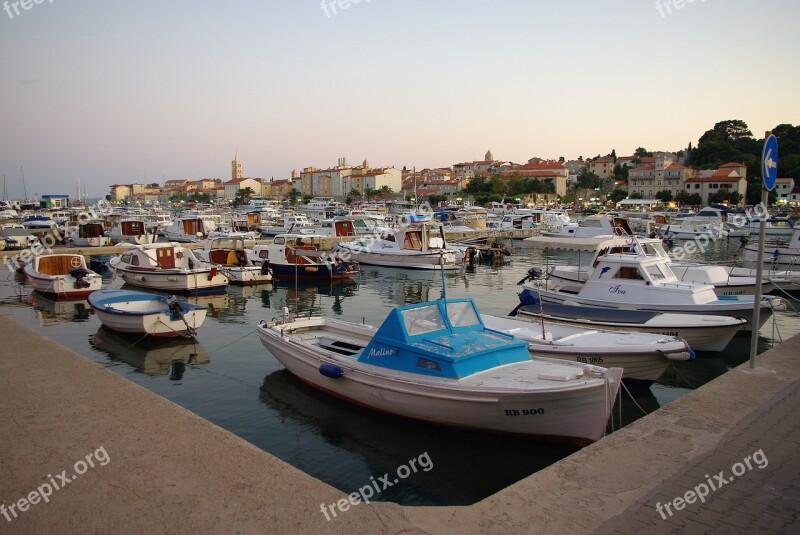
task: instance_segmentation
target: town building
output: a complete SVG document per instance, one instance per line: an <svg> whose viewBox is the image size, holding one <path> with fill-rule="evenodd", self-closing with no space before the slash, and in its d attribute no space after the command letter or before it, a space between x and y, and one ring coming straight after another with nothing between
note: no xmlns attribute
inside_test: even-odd
<svg viewBox="0 0 800 535"><path fill-rule="evenodd" d="M653 163L641 164L629 169L628 184L628 196L637 194L646 199L655 199L658 192L666 190L670 192L673 198L681 191L685 189L684 184L687 180L695 176L691 168L675 163L670 157L664 154L653 157Z"/></svg>
<svg viewBox="0 0 800 535"><path fill-rule="evenodd" d="M589 170L604 180L613 176L614 162L612 158L608 157L602 157L589 161L588 166Z"/></svg>
<svg viewBox="0 0 800 535"><path fill-rule="evenodd" d="M746 175L747 171L746 164L733 162L725 164L716 170L707 170L697 171L695 176L686 180L684 185L685 191L689 194L700 194L703 204L708 204L709 195L717 193L721 190L727 190L732 193L738 193L742 195L742 200L738 205L743 205L745 201L753 203L754 199L746 199L747 184Z"/></svg>
<svg viewBox="0 0 800 535"><path fill-rule="evenodd" d="M231 163L231 179L234 180L243 178L243 166L241 161L238 155L238 149L237 149L234 160Z"/></svg>

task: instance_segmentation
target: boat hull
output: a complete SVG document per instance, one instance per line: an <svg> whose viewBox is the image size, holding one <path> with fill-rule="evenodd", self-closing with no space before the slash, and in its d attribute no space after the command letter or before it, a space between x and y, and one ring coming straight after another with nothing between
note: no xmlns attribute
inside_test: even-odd
<svg viewBox="0 0 800 535"><path fill-rule="evenodd" d="M442 256L438 253L425 253L408 255L396 254L387 254L347 249L343 247L340 251L347 252L350 260L359 262L359 264L421 270L454 270L459 268L455 261L455 256L451 254L445 256L444 264L442 261Z"/></svg>
<svg viewBox="0 0 800 535"><path fill-rule="evenodd" d="M69 300L73 299L77 300L82 299L102 287L102 276L95 274L90 274L83 278L81 284L76 278L71 275L58 275L52 276L42 274L34 270L31 264L25 266L23 271L34 290L46 295L61 299Z"/></svg>
<svg viewBox="0 0 800 535"><path fill-rule="evenodd" d="M656 342L649 335L646 342L636 343L636 336L623 332L598 332L585 327L572 326L576 332L561 339L554 339L541 336L542 330L552 335L552 330L563 330L564 324L554 324L548 321L533 323L534 318L526 318L518 316L514 318L502 318L484 315L483 319L488 328L511 334L516 338L529 341L528 349L532 357L543 357L613 368L624 368L624 381L639 386L648 386L658 379L670 365L672 360L689 360L692 356L686 343L665 335ZM526 319L528 324L524 329L519 326Z"/></svg>
<svg viewBox="0 0 800 535"><path fill-rule="evenodd" d="M575 305L614 310L634 310L644 312L665 312L687 314L712 315L718 315L744 319L747 323L742 330L751 330L754 313L753 302L748 303L739 301L743 296L721 296L716 302L703 304L672 303L633 303L602 301L598 299L582 297L572 294L564 294L553 291L543 291L526 287L519 295L521 304L532 305L538 304L540 298L543 303L562 305ZM772 316L774 310L785 310L786 305L778 299L773 299L762 297L759 319L759 330Z"/></svg>
<svg viewBox="0 0 800 535"><path fill-rule="evenodd" d="M683 339L694 351L715 352L722 352L744 325L744 320L732 322L726 318L718 318L714 316L693 316L683 321L677 322L670 319L673 315L669 314L655 317L639 323L614 319L608 310L596 310L598 317L589 317L586 307L575 306L555 307L544 305L541 311L538 306L520 306L511 314L528 321L538 321L542 318L549 322L565 325L573 326L667 335Z"/></svg>
<svg viewBox="0 0 800 535"><path fill-rule="evenodd" d="M180 319L171 319L170 315L162 312L137 316L122 315L95 308L96 314L105 327L115 331L126 333L147 334L159 337L174 337L186 335L188 331L187 326L193 330L198 329L203 323L207 313L206 309L191 310L184 313L185 323Z"/></svg>
<svg viewBox="0 0 800 535"><path fill-rule="evenodd" d="M138 270L115 266L115 272L125 283L131 286L170 293L177 293L189 295L200 295L224 293L229 283L228 279L223 272L215 269L186 270L164 271Z"/></svg>
<svg viewBox="0 0 800 535"><path fill-rule="evenodd" d="M389 375L377 367L368 365L353 366L353 362L337 361L335 356L325 355L283 338L280 332L261 326L259 333L263 345L298 379L326 393L372 409L404 417L439 424L499 433L532 436L542 439L585 445L597 440L603 436L623 370L608 370L608 380L594 379L593 385L572 389L556 389L540 392L485 390L460 386L458 381L445 385L439 377L428 380ZM342 377L332 378L321 374L320 367L324 363L340 364L347 369Z"/></svg>

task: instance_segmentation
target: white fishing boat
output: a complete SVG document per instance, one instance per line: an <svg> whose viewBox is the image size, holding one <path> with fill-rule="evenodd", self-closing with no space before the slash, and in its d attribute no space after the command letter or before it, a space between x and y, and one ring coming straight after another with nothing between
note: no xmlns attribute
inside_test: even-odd
<svg viewBox="0 0 800 535"><path fill-rule="evenodd" d="M296 233L320 236L345 237L353 237L367 235L374 235L379 234L384 231L389 230L382 218L371 215L348 215L320 221L319 225L307 227L301 227L296 229Z"/></svg>
<svg viewBox="0 0 800 535"><path fill-rule="evenodd" d="M229 219L229 221L221 225L209 232L207 238L211 240L219 238L226 238L248 240L257 240L260 236L259 230L251 230L249 220L247 216L237 216Z"/></svg>
<svg viewBox="0 0 800 535"><path fill-rule="evenodd" d="M129 290L107 289L92 293L87 300L105 327L119 332L152 335L158 337L173 337L191 335L203 324L207 313L207 307L179 301L174 297Z"/></svg>
<svg viewBox="0 0 800 535"><path fill-rule="evenodd" d="M324 318L293 319L286 313L283 321L262 322L257 329L262 343L291 373L312 386L336 396L373 409L428 422L494 432L524 435L581 444L594 442L603 436L623 371L530 356L527 342L485 328L472 299L451 299L409 305L394 309L379 328Z"/></svg>
<svg viewBox="0 0 800 535"><path fill-rule="evenodd" d="M646 333L669 336L684 340L693 351L716 352L723 351L733 338L746 324L746 320L726 316L649 312L642 311L544 303L533 305L519 305L510 314L515 317L538 324L543 320L553 324L559 324L573 327L617 331Z"/></svg>
<svg viewBox="0 0 800 535"><path fill-rule="evenodd" d="M581 247L574 249L585 252L594 250L594 256L590 263L551 266L547 271L548 277L563 284L573 283L578 286L587 280L602 257L610 253L639 256L643 258L658 257L665 259L679 281L696 284L713 285L716 295L754 295L757 281L754 273L730 266L722 266L690 262L673 262L664 248L661 240L644 238L621 239L604 240L594 243L588 239L575 243ZM762 277L762 292L767 293L773 287L769 279ZM548 242L540 239L539 246L547 248Z"/></svg>
<svg viewBox="0 0 800 535"><path fill-rule="evenodd" d="M769 239L775 240L782 239L787 240L795 233L794 221L786 217L770 217L765 220L765 236ZM760 218L756 217L748 221L749 233L757 238L760 234Z"/></svg>
<svg viewBox="0 0 800 535"><path fill-rule="evenodd" d="M281 219L265 222L259 229L262 235L268 236L272 236L289 233L297 233L304 228L313 228L314 226L309 220L306 215L289 212L285 212Z"/></svg>
<svg viewBox="0 0 800 535"><path fill-rule="evenodd" d="M157 226L150 225L143 219L123 218L115 222L109 233L109 239L113 244L128 243L138 245L153 243L157 236Z"/></svg>
<svg viewBox="0 0 800 535"><path fill-rule="evenodd" d="M766 240L764 246L764 268L770 270L787 270L791 271L800 270L800 228L795 228L791 237L774 240ZM755 266L758 259L759 242L755 241L748 244L744 247L744 260L750 265Z"/></svg>
<svg viewBox="0 0 800 535"><path fill-rule="evenodd" d="M170 225L164 229L164 234L169 241L182 243L194 243L208 238L208 234L216 228L216 222L212 219L200 216L193 215L175 218Z"/></svg>
<svg viewBox="0 0 800 535"><path fill-rule="evenodd" d="M755 298L751 295L731 295L717 296L713 286L688 283L679 280L669 266L669 260L658 255L650 256L620 252L610 252L597 259L586 281L580 284L549 279L536 279L525 282L520 298L521 304L536 304L540 302L589 306L610 309L624 309L651 312L665 312L722 315L742 318L752 323ZM786 303L778 298L766 296L761 299L759 329L772 315L773 311L786 309Z"/></svg>
<svg viewBox="0 0 800 535"><path fill-rule="evenodd" d="M359 273L359 267L356 262L346 261L341 254L320 251L313 242L313 237L299 234L286 234L276 236L271 244L254 246L248 253L250 261L261 269L271 271L273 277L278 280L315 281L329 282L350 280Z"/></svg>
<svg viewBox="0 0 800 535"><path fill-rule="evenodd" d="M101 221L93 220L88 220L84 221L80 221L77 226L68 235L68 240L71 245L75 247L103 247L108 246L110 239L105 233L105 229Z"/></svg>
<svg viewBox="0 0 800 535"><path fill-rule="evenodd" d="M109 260L109 265L124 282L132 286L171 293L181 293L194 295L224 292L229 282L228 278L219 266L204 263L195 256L192 251L174 242L135 245L124 253Z"/></svg>
<svg viewBox="0 0 800 535"><path fill-rule="evenodd" d="M542 228L540 232L541 236L565 238L587 238L599 236L631 236L633 233L625 219L620 217L614 217L606 215L592 215L578 222L566 221L559 225Z"/></svg>
<svg viewBox="0 0 800 535"><path fill-rule="evenodd" d="M20 224L12 223L6 223L0 226L0 236L6 243L7 249L23 249L34 245L40 241L30 231Z"/></svg>
<svg viewBox="0 0 800 535"><path fill-rule="evenodd" d="M429 225L403 226L384 232L377 236L365 236L349 242L341 242L336 246L336 250L361 264L412 269L442 269L446 270L458 268L457 260L460 255L447 247L442 227L435 227L439 230L435 234Z"/></svg>
<svg viewBox="0 0 800 535"><path fill-rule="evenodd" d="M517 339L527 341L531 355L566 360L579 363L624 368L624 381L647 386L657 380L673 361L683 361L692 359L694 355L685 341L669 335L600 330L594 328L571 326L542 319L535 323L517 318L483 315L482 319L487 328L513 335Z"/></svg>
<svg viewBox="0 0 800 535"><path fill-rule="evenodd" d="M216 238L208 241L205 248L194 250L195 256L202 261L211 264L220 266L223 272L228 276L230 284L243 285L254 285L272 282L273 276L269 263L262 265L255 265L248 255L242 238Z"/></svg>
<svg viewBox="0 0 800 535"><path fill-rule="evenodd" d="M35 256L32 261L23 268L24 273L34 289L42 293L64 299L81 299L102 287L102 276L88 269L83 256L76 254L48 254Z"/></svg>

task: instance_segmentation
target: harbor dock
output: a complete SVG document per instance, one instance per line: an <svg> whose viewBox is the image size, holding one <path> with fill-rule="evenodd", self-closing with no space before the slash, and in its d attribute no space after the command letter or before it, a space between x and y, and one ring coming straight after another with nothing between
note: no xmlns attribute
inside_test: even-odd
<svg viewBox="0 0 800 535"><path fill-rule="evenodd" d="M0 362L0 404L6 415L0 422L0 533L382 533L462 534L467 533L795 533L800 531L800 425L795 414L800 397L799 334L759 356L755 371L743 365L607 437L473 505L461 507L405 507L390 503L360 503L337 509L338 515L327 520L321 511L322 504L347 503L347 495L228 432L4 316L0 315L0 338L5 347ZM44 502L33 495L45 485L57 486ZM701 484L709 489L700 502Z"/></svg>

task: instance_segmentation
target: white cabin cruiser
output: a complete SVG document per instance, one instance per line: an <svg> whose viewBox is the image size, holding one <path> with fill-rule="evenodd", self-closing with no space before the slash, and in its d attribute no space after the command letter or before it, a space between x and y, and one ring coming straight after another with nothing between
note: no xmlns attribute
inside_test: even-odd
<svg viewBox="0 0 800 535"><path fill-rule="evenodd" d="M340 242L335 249L361 264L414 269L457 269L457 253L447 247L442 227L438 227L438 232L434 233L430 225L416 225L412 226L401 226L395 229L383 232L378 236L365 236L349 242Z"/></svg>

